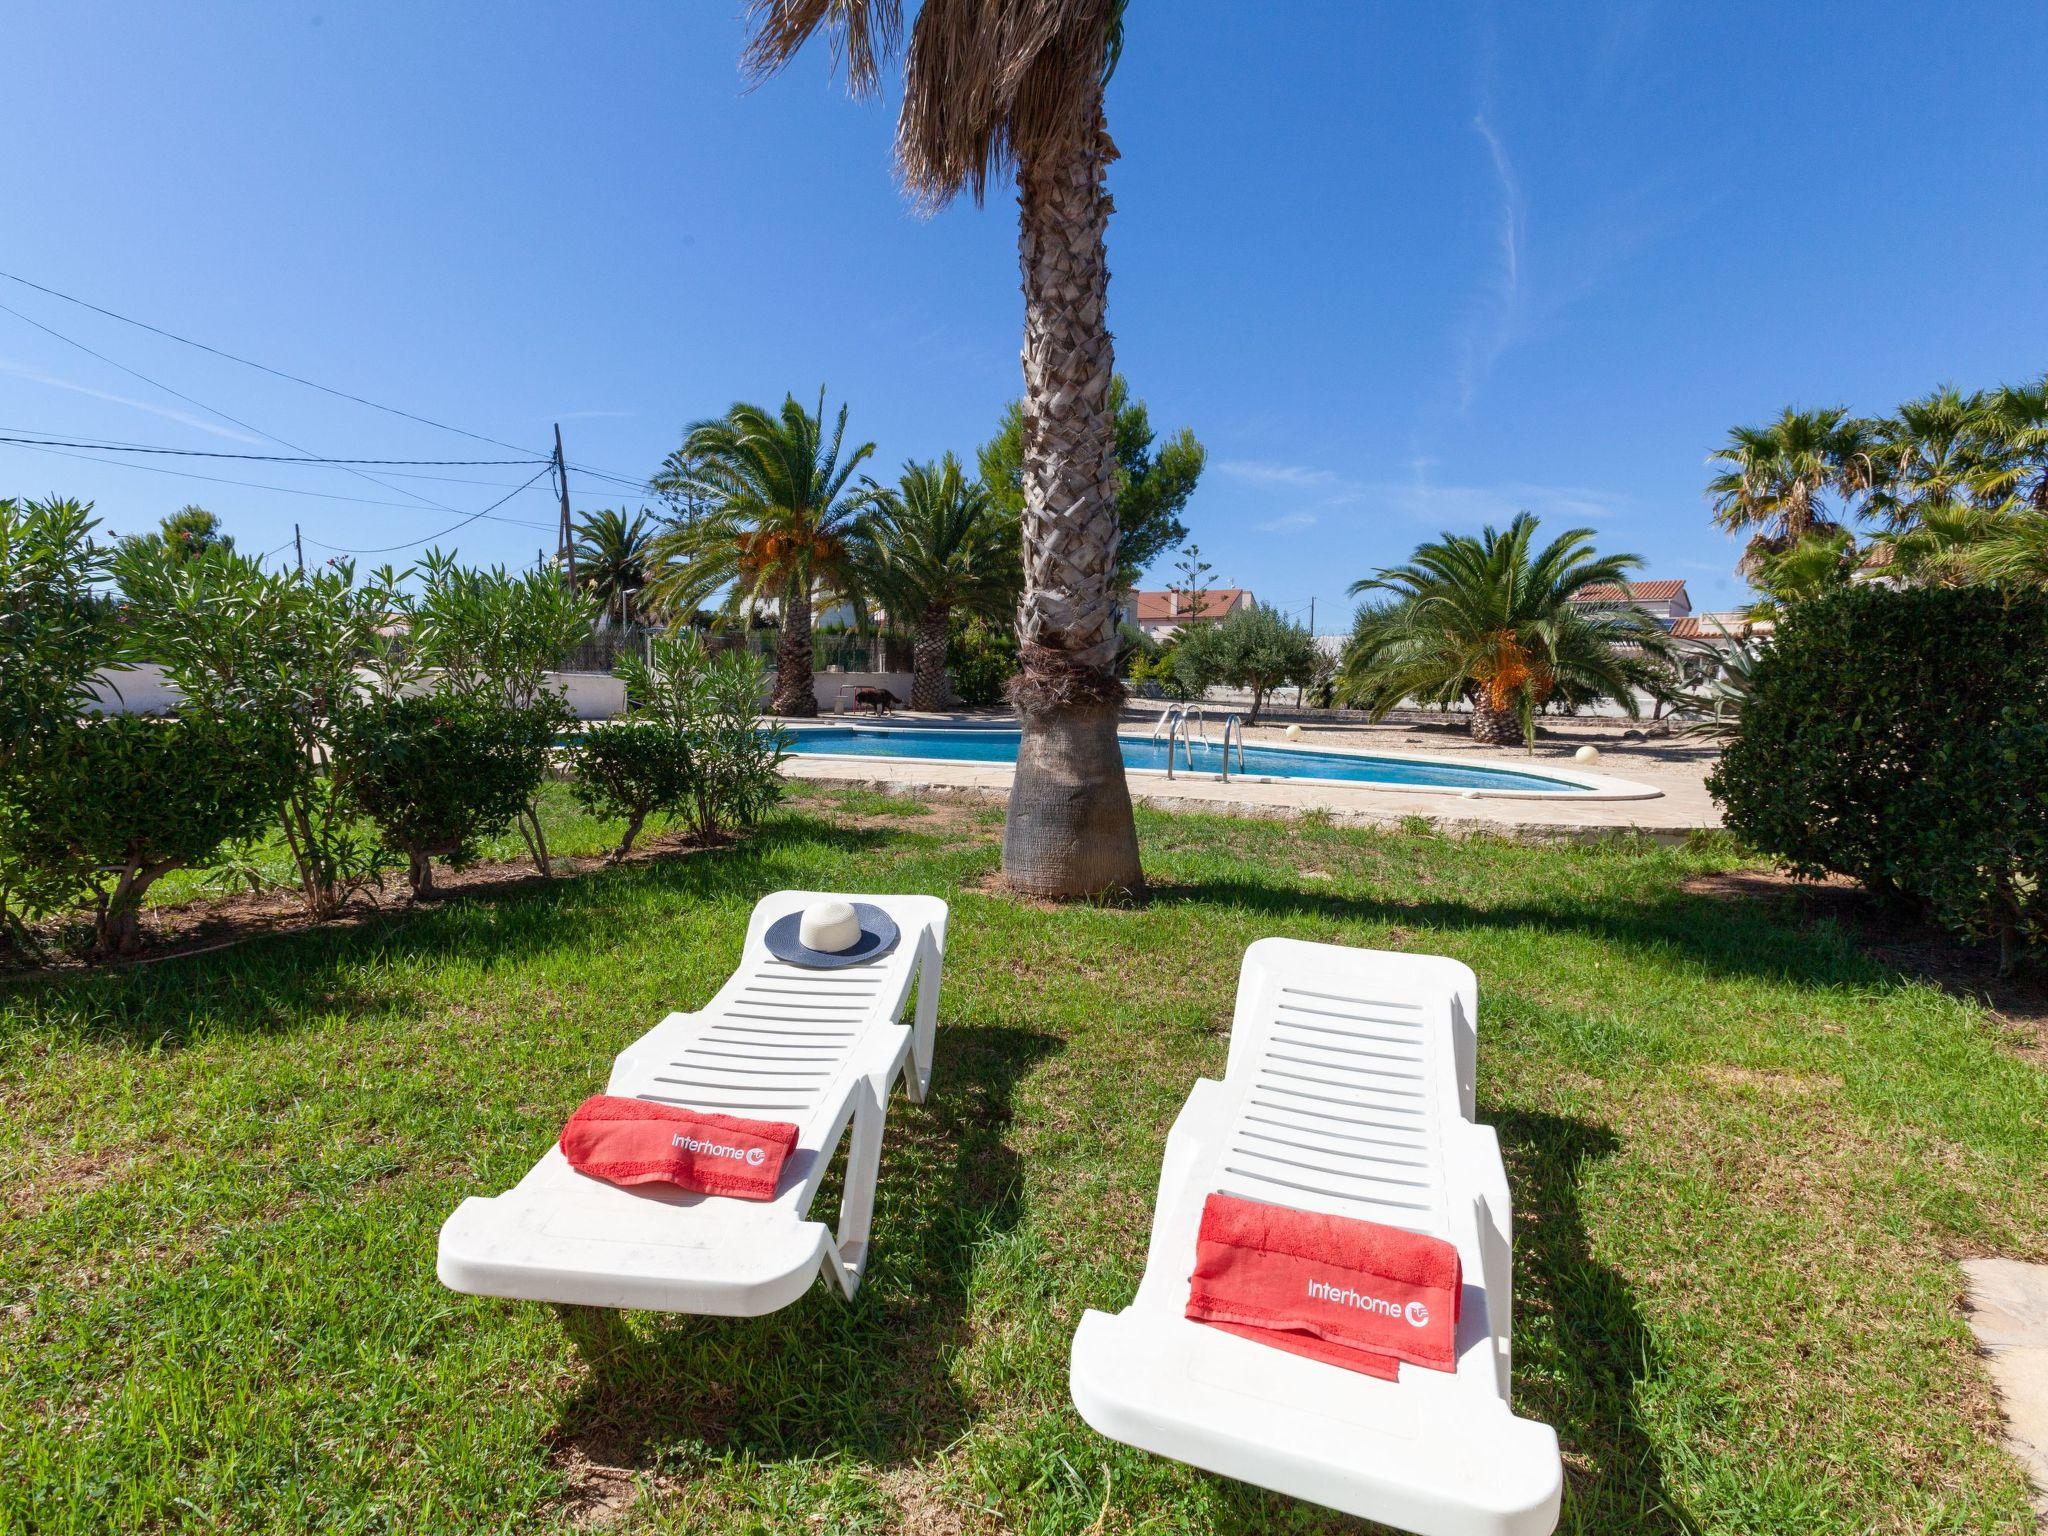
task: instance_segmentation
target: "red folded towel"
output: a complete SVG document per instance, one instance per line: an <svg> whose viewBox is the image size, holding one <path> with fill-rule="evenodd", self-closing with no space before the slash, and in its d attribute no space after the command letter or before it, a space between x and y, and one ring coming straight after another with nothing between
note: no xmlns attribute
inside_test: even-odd
<svg viewBox="0 0 2048 1536"><path fill-rule="evenodd" d="M1333 1365L1394 1380L1400 1361L1446 1371L1456 1368L1455 1330L1461 1294L1461 1265L1457 1247L1446 1241L1369 1221L1318 1214L1212 1193L1204 1205L1186 1317Z"/></svg>
<svg viewBox="0 0 2048 1536"><path fill-rule="evenodd" d="M624 1187L661 1180L692 1191L752 1200L773 1198L783 1163L798 1141L798 1126L690 1110L631 1098L595 1095L583 1102L565 1125L558 1144L572 1167L589 1175Z"/></svg>

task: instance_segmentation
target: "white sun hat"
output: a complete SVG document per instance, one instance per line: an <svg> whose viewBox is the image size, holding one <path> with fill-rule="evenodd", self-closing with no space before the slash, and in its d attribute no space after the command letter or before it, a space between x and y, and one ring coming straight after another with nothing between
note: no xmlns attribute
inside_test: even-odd
<svg viewBox="0 0 2048 1536"><path fill-rule="evenodd" d="M880 908L869 903L827 898L775 920L762 937L771 954L787 962L815 969L830 969L862 964L888 953L897 943L898 930L894 921Z"/></svg>

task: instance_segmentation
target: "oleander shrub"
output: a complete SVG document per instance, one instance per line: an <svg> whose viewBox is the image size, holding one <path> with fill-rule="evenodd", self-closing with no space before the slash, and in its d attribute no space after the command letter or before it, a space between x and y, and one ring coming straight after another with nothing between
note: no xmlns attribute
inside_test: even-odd
<svg viewBox="0 0 2048 1536"><path fill-rule="evenodd" d="M580 805L593 815L624 820L625 831L609 862L616 863L627 855L650 815L684 813L695 803L696 779L688 731L658 718L607 722L586 728L578 744L573 794Z"/></svg>
<svg viewBox="0 0 2048 1536"><path fill-rule="evenodd" d="M296 747L289 732L262 718L188 711L164 716L115 715L75 717L42 737L7 793L8 858L68 897L52 911L86 900L93 913L93 951L98 956L129 955L141 946L140 914L151 884L174 869L208 864L225 844L256 836L275 819L291 776Z"/></svg>
<svg viewBox="0 0 2048 1536"><path fill-rule="evenodd" d="M93 701L92 677L103 667L122 659L125 632L113 607L95 590L108 574L111 552L94 542L91 507L71 500L28 501L0 497L0 954L34 955L41 947L29 925L88 897L92 871L74 860L52 858L52 845L42 838L37 811L48 800L39 787L37 762L50 750L54 734L66 730Z"/></svg>
<svg viewBox="0 0 2048 1536"><path fill-rule="evenodd" d="M389 858L378 837L355 816L347 785L353 762L339 747L343 718L367 692L365 677L393 659L389 620L404 602L394 586L402 574L385 569L358 586L351 563L336 560L309 572L264 570L261 564L220 545L195 554L158 538L128 543L115 561L137 653L162 667L185 700L184 711L259 718L291 734L299 747L288 764L278 820L309 916L330 917L383 873Z"/></svg>
<svg viewBox="0 0 2048 1536"><path fill-rule="evenodd" d="M565 718L558 700L545 695L525 705L509 704L478 693L437 692L366 700L348 711L338 734L337 749L352 764L347 786L355 806L375 823L385 844L407 860L409 885L416 900L434 896L433 860L459 869L475 859L479 841L506 833L525 816L548 770L550 750Z"/></svg>
<svg viewBox="0 0 2048 1536"><path fill-rule="evenodd" d="M1897 590L1862 585L1793 606L1780 621L1773 642L1754 662L1737 732L1708 781L1734 832L1804 876L1842 874L1959 932L1998 940L2003 965L2048 941L2048 595L1983 586Z"/></svg>
<svg viewBox="0 0 2048 1536"><path fill-rule="evenodd" d="M678 772L687 791L679 803L654 807L683 817L698 843L711 844L732 829L751 826L780 799L785 785L778 769L790 739L785 727L756 718L766 678L762 662L746 650L711 651L695 629L680 629L653 638L646 656L623 658L618 668L634 704L631 728L658 727L669 751L687 760L657 768L652 761L660 749L649 744L626 749L640 755L651 777L642 793L658 787L653 777Z"/></svg>

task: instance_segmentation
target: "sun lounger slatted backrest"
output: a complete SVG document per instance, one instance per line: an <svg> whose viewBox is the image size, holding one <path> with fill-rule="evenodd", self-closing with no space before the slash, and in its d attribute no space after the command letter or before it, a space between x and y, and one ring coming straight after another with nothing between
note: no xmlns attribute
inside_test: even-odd
<svg viewBox="0 0 2048 1536"><path fill-rule="evenodd" d="M1277 975L1258 988L1259 1022L1252 1027L1260 1048L1246 1051L1231 1067L1249 1078L1226 1144L1217 1185L1224 1193L1331 1214L1360 1217L1445 1238L1450 1232L1443 1168L1441 1080L1449 1068L1450 1000L1444 995L1372 993L1334 981Z"/></svg>
<svg viewBox="0 0 2048 1536"><path fill-rule="evenodd" d="M749 955L746 967L697 1017L710 1022L667 1061L641 1069L645 1076L624 1090L631 1096L691 1108L802 1122L829 1100L830 1091L851 1061L890 978L863 969L841 972L811 971L774 958L764 952Z"/></svg>

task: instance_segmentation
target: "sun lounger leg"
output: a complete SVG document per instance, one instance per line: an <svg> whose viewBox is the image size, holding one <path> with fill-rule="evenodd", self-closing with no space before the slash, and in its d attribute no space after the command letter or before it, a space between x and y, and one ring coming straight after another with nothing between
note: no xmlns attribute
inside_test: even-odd
<svg viewBox="0 0 2048 1536"><path fill-rule="evenodd" d="M872 1080L863 1080L855 1089L853 1112L848 1132L848 1152L835 1251L827 1255L827 1266L832 1270L847 1300L852 1298L862 1278L866 1265L885 1124L885 1103Z"/></svg>
<svg viewBox="0 0 2048 1536"><path fill-rule="evenodd" d="M911 1047L904 1073L905 1092L911 1103L918 1104L925 1100L932 1070L936 1021L940 984L941 960L935 939L928 930L921 938L916 985L916 997Z"/></svg>

